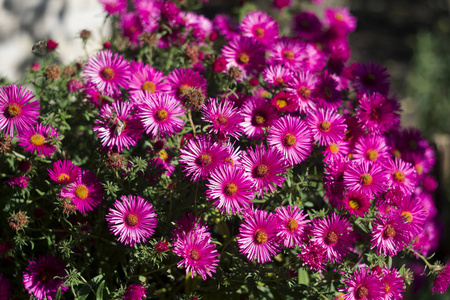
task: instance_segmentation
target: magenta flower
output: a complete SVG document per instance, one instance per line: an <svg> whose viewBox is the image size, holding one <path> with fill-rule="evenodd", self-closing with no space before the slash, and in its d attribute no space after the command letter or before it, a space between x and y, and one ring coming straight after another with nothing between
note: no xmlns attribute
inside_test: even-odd
<svg viewBox="0 0 450 300"><path fill-rule="evenodd" d="M280 249L280 245L278 243L277 233L280 225L276 216L276 215L263 210L255 210L244 216L244 220L240 227L237 241L241 254L245 254L250 261L256 260L259 263L264 263L271 260L272 257L277 255Z"/></svg>
<svg viewBox="0 0 450 300"><path fill-rule="evenodd" d="M333 142L326 146L326 148L323 152L324 156L325 156L323 161L328 162L335 159L342 159L348 156L349 152L349 147L348 142L344 141L339 141L337 142Z"/></svg>
<svg viewBox="0 0 450 300"><path fill-rule="evenodd" d="M241 130L240 123L242 122L243 118L240 113L240 110L234 107L234 103L230 101L226 100L219 101L217 98L210 98L209 104L204 104L202 110L202 119L206 122L212 124L208 126L210 134L212 132L219 135L232 136L238 138L241 134Z"/></svg>
<svg viewBox="0 0 450 300"><path fill-rule="evenodd" d="M298 36L300 38L308 40L313 40L319 37L322 33L322 25L319 19L313 12L306 11L297 14L293 18L294 23L293 30Z"/></svg>
<svg viewBox="0 0 450 300"><path fill-rule="evenodd" d="M122 196L121 201L117 200L114 204L114 208L110 208L106 218L111 231L114 235L119 236L118 240L126 245L133 247L136 244L143 243L154 234L154 230L156 227L157 222L156 217L157 216L151 203L138 196L127 195L129 196Z"/></svg>
<svg viewBox="0 0 450 300"><path fill-rule="evenodd" d="M277 111L270 104L267 100L263 98L258 98L252 97L244 103L242 108L241 113L244 119L241 125L245 134L250 138L256 138L260 139L265 135L265 131L269 128L278 117Z"/></svg>
<svg viewBox="0 0 450 300"><path fill-rule="evenodd" d="M382 163L390 157L388 152L389 148L386 144L385 138L383 136L373 135L369 135L367 136L362 136L358 141L355 146L353 155L353 159L360 161L373 162L377 162Z"/></svg>
<svg viewBox="0 0 450 300"><path fill-rule="evenodd" d="M163 72L156 70L155 68L145 64L142 62L131 62L131 75L128 84L127 88L130 93L130 99L136 102L139 95L146 92L151 93L165 92L169 91L169 86L164 80L165 78Z"/></svg>
<svg viewBox="0 0 450 300"><path fill-rule="evenodd" d="M1 88L0 89L0 129L5 135L14 136L15 131L19 133L32 128L37 122L39 115L40 106L38 100L34 99L33 93L24 87L12 84Z"/></svg>
<svg viewBox="0 0 450 300"><path fill-rule="evenodd" d="M340 290L345 294L342 296L344 300L379 300L384 299L385 287L381 280L376 275L371 273L367 267L365 268L359 268L355 270L353 277L343 280L347 287Z"/></svg>
<svg viewBox="0 0 450 300"><path fill-rule="evenodd" d="M368 95L364 94L359 100L360 108L357 108L357 116L363 130L367 130L370 133L385 133L391 129L398 127L400 115L399 116L400 106L397 99L390 99L383 95L378 93Z"/></svg>
<svg viewBox="0 0 450 300"><path fill-rule="evenodd" d="M305 50L305 44L301 40L293 38L287 37L283 37L274 41L270 46L270 55L269 59L272 65L283 65L283 67L288 69L294 72L303 67L303 63L304 57L303 53Z"/></svg>
<svg viewBox="0 0 450 300"><path fill-rule="evenodd" d="M315 100L318 106L323 108L336 110L340 106L342 102L342 97L341 93L337 89L337 83L329 73L325 72L321 77L314 91L315 96Z"/></svg>
<svg viewBox="0 0 450 300"><path fill-rule="evenodd" d="M319 108L311 112L311 114L307 117L305 121L309 125L314 141L323 146L328 145L332 143L336 143L344 139L347 126L344 122L344 117L335 111L330 109L325 109Z"/></svg>
<svg viewBox="0 0 450 300"><path fill-rule="evenodd" d="M298 108L298 104L297 100L291 97L290 97L289 93L288 93L284 91L281 91L276 94L275 94L271 100L271 102L272 106L276 108L277 111L282 112L295 112Z"/></svg>
<svg viewBox="0 0 450 300"><path fill-rule="evenodd" d="M244 171L243 169L229 166L220 166L210 175L209 184L206 184L207 188L206 193L208 200L215 200L214 206L223 213L227 214L231 212L232 214L239 213L243 207L248 206L251 204L254 197L253 182Z"/></svg>
<svg viewBox="0 0 450 300"><path fill-rule="evenodd" d="M312 140L310 131L306 123L299 118L287 115L277 120L270 130L267 140L268 144L277 148L283 155L290 165L292 166L300 163L306 159L312 150Z"/></svg>
<svg viewBox="0 0 450 300"><path fill-rule="evenodd" d="M93 83L102 94L112 97L121 93L119 87L126 87L131 74L129 63L125 60L123 56L118 53L114 53L109 50L103 50L94 55L89 57L85 66L84 67L84 74L89 83Z"/></svg>
<svg viewBox="0 0 450 300"><path fill-rule="evenodd" d="M312 238L311 240L313 243L324 247L326 251L328 261L333 262L340 262L341 258L347 255L354 242L354 236L350 222L344 218L335 213L329 215L323 219L314 219L311 231Z"/></svg>
<svg viewBox="0 0 450 300"><path fill-rule="evenodd" d="M344 183L347 188L351 191L357 191L364 194L370 198L374 195L377 196L384 192L386 185L386 173L380 164L374 164L367 162L352 162L348 167L344 173Z"/></svg>
<svg viewBox="0 0 450 300"><path fill-rule="evenodd" d="M302 244L302 240L305 236L306 228L311 220L307 219L308 214L303 214L303 210L301 210L296 206L282 206L276 209L275 213L280 225L278 235L280 241L284 246L288 248L292 248L296 246L300 246Z"/></svg>
<svg viewBox="0 0 450 300"><path fill-rule="evenodd" d="M185 121L180 117L184 116L185 112L179 101L174 97L170 95L161 93L153 94L146 92L139 96L138 112L138 116L142 123L146 133L153 137L162 137L166 134L169 138L182 130Z"/></svg>
<svg viewBox="0 0 450 300"><path fill-rule="evenodd" d="M69 184L74 182L77 178L81 172L80 166L75 165L72 161L68 160L59 160L53 163L53 169L47 169L50 179L57 183L62 184Z"/></svg>
<svg viewBox="0 0 450 300"><path fill-rule="evenodd" d="M100 3L104 6L104 10L109 14L117 14L121 13L126 12L127 8L127 1L125 0L99 0Z"/></svg>
<svg viewBox="0 0 450 300"><path fill-rule="evenodd" d="M183 166L183 170L187 173L186 175L191 177L191 181L198 181L201 179L205 179L219 166L225 164L225 161L228 156L228 149L221 144L215 143L211 140L210 136L199 135L189 140L186 144L180 151L180 162Z"/></svg>
<svg viewBox="0 0 450 300"><path fill-rule="evenodd" d="M77 210L83 214L89 211L92 211L95 207L99 205L102 199L103 195L103 188L100 182L94 174L88 170L83 170L79 175L77 179L72 183L64 187L60 194L60 197L65 198L70 198L77 208Z"/></svg>
<svg viewBox="0 0 450 300"><path fill-rule="evenodd" d="M135 12L128 12L121 14L117 24L118 29L120 29L122 36L127 38L133 47L142 42L139 39L139 38L143 32L142 22L141 21L138 14Z"/></svg>
<svg viewBox="0 0 450 300"><path fill-rule="evenodd" d="M264 46L269 47L274 40L278 38L278 24L272 17L268 16L265 12L259 11L254 11L247 14L242 21L240 25L241 34L246 37L250 37L259 42L261 42Z"/></svg>
<svg viewBox="0 0 450 300"><path fill-rule="evenodd" d="M24 175L18 176L13 175L13 176L10 177L9 180L5 182L7 184L11 186L12 188L19 187L23 189L27 187L30 177Z"/></svg>
<svg viewBox="0 0 450 300"><path fill-rule="evenodd" d="M32 153L36 153L45 157L50 157L57 149L55 145L60 136L54 128L41 124L37 124L36 127L30 128L26 130L19 134L19 144L23 147L25 151Z"/></svg>
<svg viewBox="0 0 450 300"><path fill-rule="evenodd" d="M397 269L393 267L386 266L382 269L382 273L380 274L381 280L384 285L385 291L384 299L389 300L399 300L403 299L404 290L405 284L402 277Z"/></svg>
<svg viewBox="0 0 450 300"><path fill-rule="evenodd" d="M234 38L239 36L239 25L230 15L226 14L217 14L214 18L213 23L216 30L228 40L230 40Z"/></svg>
<svg viewBox="0 0 450 300"><path fill-rule="evenodd" d="M102 146L107 150L120 152L124 149L128 149L132 146L135 146L137 142L142 136L142 126L134 112L133 106L130 102L116 101L110 105L104 105L101 109L99 114L100 118L96 120L93 129L96 133L97 137L101 139Z"/></svg>
<svg viewBox="0 0 450 300"><path fill-rule="evenodd" d="M259 197L263 197L264 192L269 193L276 191L276 186L282 186L285 180L283 173L287 172L285 169L287 165L281 153L275 147L270 147L266 150L265 146L260 145L255 147L257 149L248 148L246 152L243 153L242 162L246 172L254 182L254 190L258 193Z"/></svg>
<svg viewBox="0 0 450 300"><path fill-rule="evenodd" d="M269 87L282 86L283 86L287 84L291 81L292 75L293 75L291 70L285 68L281 65L277 65L273 66L269 65L264 69L263 74L264 81L266 81Z"/></svg>
<svg viewBox="0 0 450 300"><path fill-rule="evenodd" d="M139 284L129 284L126 289L124 295L124 300L140 300L144 298L146 298L146 293L145 295L146 289L142 283Z"/></svg>
<svg viewBox="0 0 450 300"><path fill-rule="evenodd" d="M400 204L398 210L403 217L408 228L411 233L413 238L420 234L424 231L424 227L427 217L427 213L423 204L420 198L414 198L406 197Z"/></svg>
<svg viewBox="0 0 450 300"><path fill-rule="evenodd" d="M11 281L2 274L0 274L0 299L5 300L11 299L13 296L12 289Z"/></svg>
<svg viewBox="0 0 450 300"><path fill-rule="evenodd" d="M300 113L308 113L315 109L316 105L314 101L315 97L314 91L318 83L318 79L313 72L306 71L304 72L294 73L290 82L288 82L286 90L289 94L289 97L296 100L298 104Z"/></svg>
<svg viewBox="0 0 450 300"><path fill-rule="evenodd" d="M389 159L386 161L384 165L388 173L388 185L391 187L397 187L407 196L411 195L414 191L416 187L417 179L417 173L414 167L409 163L405 162L395 156L395 160Z"/></svg>
<svg viewBox="0 0 450 300"><path fill-rule="evenodd" d="M259 73L263 70L263 66L265 62L265 55L264 46L260 43L256 41L249 37L239 36L230 41L227 45L222 48L222 56L226 59L227 63L227 69L230 69L232 67L238 67L242 73L242 78L246 78L250 75Z"/></svg>
<svg viewBox="0 0 450 300"><path fill-rule="evenodd" d="M404 221L404 218L399 212L393 211L386 214L382 214L373 222L373 226L371 242L371 249L376 248L377 255L381 255L379 254L394 256L406 246L411 240L411 233L407 225Z"/></svg>
<svg viewBox="0 0 450 300"><path fill-rule="evenodd" d="M301 251L296 255L303 261L302 266L308 265L309 269L316 272L320 272L321 270L325 269L325 266L327 258L325 247L321 245L308 242L309 243L302 244Z"/></svg>
<svg viewBox="0 0 450 300"><path fill-rule="evenodd" d="M368 94L379 93L384 95L388 94L390 87L389 75L386 68L374 63L370 62L371 63L356 63L352 66L353 84L358 94Z"/></svg>
<svg viewBox="0 0 450 300"><path fill-rule="evenodd" d="M169 93L180 101L184 101L184 96L190 91L194 89L200 90L203 95L206 96L206 79L199 73L191 69L182 68L178 68L173 70L166 78L168 84L170 88Z"/></svg>
<svg viewBox="0 0 450 300"><path fill-rule="evenodd" d="M47 299L51 300L55 299L58 289L61 288L61 295L70 288L67 286L62 286L64 279L54 277L66 277L65 266L63 261L54 257L53 255L38 258L34 261L29 261L29 264L23 274L23 284L30 296L35 296L38 300Z"/></svg>
<svg viewBox="0 0 450 300"><path fill-rule="evenodd" d="M342 205L346 211L348 211L350 215L354 215L361 216L365 215L369 210L371 204L370 199L368 196L362 193L355 191L349 191L345 197L344 197Z"/></svg>
<svg viewBox="0 0 450 300"><path fill-rule="evenodd" d="M324 11L325 14L324 25L329 27L334 32L339 36L345 36L350 32L355 30L356 26L356 18L350 14L349 9L345 7L339 7L335 8L326 8Z"/></svg>
<svg viewBox="0 0 450 300"><path fill-rule="evenodd" d="M433 284L432 291L433 294L438 293L443 294L448 289L450 282L450 259L445 266L440 268L442 269L438 271L438 274L435 279Z"/></svg>

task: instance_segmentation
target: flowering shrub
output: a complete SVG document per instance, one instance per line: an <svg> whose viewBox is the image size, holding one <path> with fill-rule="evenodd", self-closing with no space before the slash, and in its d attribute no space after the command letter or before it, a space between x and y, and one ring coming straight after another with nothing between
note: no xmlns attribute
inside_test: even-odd
<svg viewBox="0 0 450 300"><path fill-rule="evenodd" d="M193 10L202 4L197 1L127 0L100 0L114 27L113 35L84 60L65 66L56 63L58 43L52 40L37 43L32 50L42 60L32 66L23 84L7 84L0 88L0 144L2 187L0 299L34 297L38 299L139 298L183 299L244 298L402 299L415 274L422 275L424 266L406 261L422 260L434 281L432 293L445 293L450 281L450 265L431 264L427 258L436 250L442 233L433 197L437 181L429 175L435 162L434 150L416 129L401 128L399 100L391 90L387 69L375 63L348 63L350 52L347 37L356 27L356 20L346 8L326 8L322 20L310 11L293 13L290 34L284 35L277 20L264 11L250 11L239 22L221 13L211 20ZM274 1L274 6L285 13L292 1ZM79 34L84 44L90 41L90 31L84 30Z"/></svg>

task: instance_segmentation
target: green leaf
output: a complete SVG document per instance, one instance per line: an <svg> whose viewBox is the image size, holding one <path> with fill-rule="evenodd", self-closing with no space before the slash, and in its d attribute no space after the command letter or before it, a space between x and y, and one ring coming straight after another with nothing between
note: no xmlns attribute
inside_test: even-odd
<svg viewBox="0 0 450 300"><path fill-rule="evenodd" d="M103 299L103 293L105 282L105 280L102 280L98 288L97 289L96 295L96 299L100 299L99 300Z"/></svg>

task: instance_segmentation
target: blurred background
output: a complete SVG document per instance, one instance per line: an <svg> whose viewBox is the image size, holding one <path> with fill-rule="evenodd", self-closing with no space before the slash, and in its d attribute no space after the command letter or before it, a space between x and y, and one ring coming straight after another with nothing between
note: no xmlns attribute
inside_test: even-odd
<svg viewBox="0 0 450 300"><path fill-rule="evenodd" d="M294 0L293 9L315 11L320 16L324 6L346 6L358 20L356 31L350 35L350 43L352 51L351 61L376 62L385 66L391 76L392 88L400 97L403 111L402 122L404 127L418 127L435 148L437 155L437 161L434 174L440 183L435 198L442 216L450 215L450 52L450 0L324 0L320 5ZM97 0L0 0L0 76L5 77L10 81L19 81L36 59L30 51L34 43L51 38L60 44L57 49L61 63L67 64L86 55L79 37L80 30L87 29L92 32L92 37L88 42L86 50L90 55L101 48L102 41L106 40L111 31L102 8ZM200 12L211 18L218 13L227 13L236 14L236 8L245 5L249 8L271 10L273 14L279 14L278 10L271 9L272 0L247 1L241 0L210 0ZM444 220L444 238L435 258L444 262L450 258L450 217ZM449 295L439 296L430 296L430 286L427 293L420 299L450 299Z"/></svg>

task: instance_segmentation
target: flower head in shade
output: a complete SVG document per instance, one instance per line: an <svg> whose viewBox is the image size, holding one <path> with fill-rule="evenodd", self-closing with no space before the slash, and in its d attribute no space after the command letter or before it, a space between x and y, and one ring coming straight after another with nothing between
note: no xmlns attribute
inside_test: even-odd
<svg viewBox="0 0 450 300"><path fill-rule="evenodd" d="M381 280L384 285L385 292L384 299L389 300L399 300L403 299L404 290L405 284L402 277L397 269L393 267L385 266L382 270L380 276Z"/></svg>
<svg viewBox="0 0 450 300"><path fill-rule="evenodd" d="M314 141L321 145L328 145L332 143L336 143L344 139L347 126L344 122L345 122L344 117L335 111L330 109L325 109L319 108L311 112L311 114L307 117L305 121L309 125Z"/></svg>
<svg viewBox="0 0 450 300"><path fill-rule="evenodd" d="M353 159L360 161L373 162L377 162L382 163L387 160L389 156L388 152L389 148L386 144L384 136L372 135L362 136L358 141L355 146L353 153Z"/></svg>
<svg viewBox="0 0 450 300"><path fill-rule="evenodd" d="M311 234L312 238L311 241L316 244L324 247L326 251L328 261L333 262L340 262L341 258L347 255L354 242L354 236L350 222L346 219L333 212L332 216L328 216L323 219L314 219Z"/></svg>
<svg viewBox="0 0 450 300"><path fill-rule="evenodd" d="M92 172L88 170L83 170L79 175L77 179L72 183L63 188L60 195L63 198L70 198L77 208L83 215L85 212L92 211L95 207L99 205L102 199L103 195L103 188L100 182L97 178Z"/></svg>
<svg viewBox="0 0 450 300"><path fill-rule="evenodd" d="M383 283L380 279L376 274L372 274L367 267L356 269L352 277L343 281L347 287L340 290L345 293L341 297L345 300L378 300L385 299L383 297L385 293L385 287Z"/></svg>
<svg viewBox="0 0 450 300"><path fill-rule="evenodd" d="M301 251L296 255L303 261L302 266L307 265L311 271L319 272L325 268L327 258L327 254L326 249L321 245L308 242L301 246Z"/></svg>
<svg viewBox="0 0 450 300"><path fill-rule="evenodd" d="M232 214L239 213L243 207L248 206L251 204L254 197L253 182L244 171L243 169L226 165L218 167L210 176L209 184L206 184L207 188L206 193L208 200L214 200L214 206L223 213L227 214L231 212Z"/></svg>
<svg viewBox="0 0 450 300"><path fill-rule="evenodd" d="M39 257L34 261L29 261L29 264L23 274L23 284L30 296L33 296L40 300L43 299L55 299L58 289L61 288L61 294L68 290L69 286L62 286L64 279L54 277L66 277L65 266L63 261L54 257L53 255L43 257Z"/></svg>
<svg viewBox="0 0 450 300"><path fill-rule="evenodd" d="M183 108L178 100L174 97L170 95L162 93L152 94L145 92L139 96L138 115L139 119L140 119L146 133L153 137L163 136L166 135L170 137L182 130L185 121L181 118L185 113Z"/></svg>
<svg viewBox="0 0 450 300"><path fill-rule="evenodd" d="M246 37L250 37L257 41L261 42L264 46L269 47L274 40L278 37L278 24L272 17L268 16L265 12L259 11L254 11L247 14L242 21L240 25L241 34Z"/></svg>
<svg viewBox="0 0 450 300"><path fill-rule="evenodd" d="M192 140L191 138L181 150L180 148L180 162L183 166L183 170L187 173L187 176L191 176L191 181L198 181L201 179L206 179L211 173L214 170L219 166L225 164L225 161L228 156L228 149L224 146L218 143L214 143L209 136L201 135L197 135Z"/></svg>
<svg viewBox="0 0 450 300"><path fill-rule="evenodd" d="M212 273L215 273L219 259L218 258L219 254L215 248L215 244L211 243L210 234L202 234L194 230L178 236L178 237L173 243L173 252L180 257L184 259L177 263L177 267L185 266L186 270L186 274L191 273L191 277L193 278L195 274L199 274L203 280L206 280L208 276L212 277Z"/></svg>
<svg viewBox="0 0 450 300"><path fill-rule="evenodd" d="M40 106L38 100L34 99L33 93L24 87L11 84L11 85L0 87L0 129L5 135L14 136L14 132L16 131L20 133L25 130L32 128L37 122L39 115Z"/></svg>
<svg viewBox="0 0 450 300"><path fill-rule="evenodd" d="M392 211L381 215L373 222L373 226L371 242L372 246L371 249L375 248L378 255L382 254L385 255L394 256L406 246L411 240L411 233L407 225L404 221L404 217L397 211Z"/></svg>
<svg viewBox="0 0 450 300"><path fill-rule="evenodd" d="M445 266L440 268L436 277L433 284L432 291L433 294L438 293L443 294L448 289L450 282L450 259Z"/></svg>
<svg viewBox="0 0 450 300"><path fill-rule="evenodd" d="M0 299L5 300L11 299L13 296L12 290L12 286L10 280L6 278L3 274L0 274Z"/></svg>
<svg viewBox="0 0 450 300"><path fill-rule="evenodd" d="M114 208L110 208L106 218L112 233L117 236L119 241L132 247L136 244L143 243L154 234L154 230L156 227L157 222L155 213L152 204L138 196L127 195L129 196L122 196L121 201L117 200L114 204Z"/></svg>
<svg viewBox="0 0 450 300"><path fill-rule="evenodd" d="M290 82L290 81L292 77L292 71L286 68L285 68L281 65L274 65L276 66L269 65L264 69L263 74L264 81L266 81L269 87L282 86L283 86Z"/></svg>
<svg viewBox="0 0 450 300"><path fill-rule="evenodd" d="M421 253L422 255L427 256L431 255L436 250L440 243L442 238L444 229L443 224L439 222L440 221L436 218L429 220L425 223L423 231L417 236L414 239L412 246L413 249Z"/></svg>
<svg viewBox="0 0 450 300"><path fill-rule="evenodd" d="M27 187L30 177L24 175L18 176L14 175L10 177L10 178L7 182L6 180L6 184L10 185L12 188L19 187L23 189Z"/></svg>
<svg viewBox="0 0 450 300"><path fill-rule="evenodd" d="M300 246L305 236L306 227L310 221L306 219L308 215L307 214L303 214L303 210L301 210L296 206L282 206L277 208L275 212L277 218L280 224L278 235L280 241L285 247L292 248L296 246Z"/></svg>
<svg viewBox="0 0 450 300"><path fill-rule="evenodd" d="M384 165L388 173L388 185L392 187L398 187L404 194L408 196L412 194L415 190L417 181L416 182L417 173L413 166L409 163L395 157L395 160L389 159L387 160Z"/></svg>
<svg viewBox="0 0 450 300"><path fill-rule="evenodd" d="M109 14L116 14L126 12L127 8L127 1L125 0L99 0L100 3L104 6L104 10Z"/></svg>
<svg viewBox="0 0 450 300"><path fill-rule="evenodd" d="M357 191L364 194L370 198L372 198L373 194L376 196L380 195L384 190L386 185L386 173L384 169L380 164L374 164L367 162L354 162L350 164L344 173L344 183L347 188L351 191Z"/></svg>
<svg viewBox="0 0 450 300"><path fill-rule="evenodd" d="M50 179L57 183L62 184L68 184L74 182L77 178L81 171L80 167L76 165L70 160L59 160L53 163L53 168L47 169Z"/></svg>
<svg viewBox="0 0 450 300"><path fill-rule="evenodd" d="M379 93L384 95L388 94L390 87L389 75L387 69L377 64L371 62L369 63L356 63L353 67L352 65L353 84L358 94L368 94Z"/></svg>
<svg viewBox="0 0 450 300"><path fill-rule="evenodd" d="M322 25L318 17L312 12L305 11L307 12L302 12L294 16L293 21L294 21L293 30L298 36L300 38L308 40L313 40L321 35L322 31Z"/></svg>
<svg viewBox="0 0 450 300"><path fill-rule="evenodd" d="M328 26L333 32L339 36L345 36L350 32L355 30L357 21L355 17L351 15L348 8L344 7L337 7L335 8L327 8L324 10L325 16L324 20L325 26Z"/></svg>
<svg viewBox="0 0 450 300"><path fill-rule="evenodd" d="M311 72L307 71L305 72L300 72L296 73L292 76L292 80L288 84L286 90L289 94L290 98L294 99L298 102L300 113L307 113L312 110L317 106L314 101L315 97L314 91L318 83L318 78Z"/></svg>
<svg viewBox="0 0 450 300"><path fill-rule="evenodd" d="M213 23L216 30L228 40L232 39L239 36L239 25L230 15L226 14L217 14L214 18Z"/></svg>
<svg viewBox="0 0 450 300"><path fill-rule="evenodd" d="M250 261L256 260L259 263L264 263L271 260L272 256L276 256L281 247L278 243L278 239L277 235L279 226L280 225L276 215L263 210L258 210L254 211L250 211L249 214L245 215L242 223L239 229L238 244L241 254L245 254Z"/></svg>
<svg viewBox="0 0 450 300"><path fill-rule="evenodd" d="M117 27L121 30L122 36L127 38L133 47L140 43L139 37L143 32L142 22L141 21L138 14L135 12L128 12L120 15L119 22L118 20Z"/></svg>
<svg viewBox="0 0 450 300"><path fill-rule="evenodd" d="M252 97L245 102L242 108L241 113L244 119L241 125L245 134L250 138L261 138L264 136L265 132L273 123L278 117L276 109L270 105L270 104L266 99L262 98L258 98Z"/></svg>
<svg viewBox="0 0 450 300"><path fill-rule="evenodd" d="M277 120L271 128L267 140L269 145L276 147L289 163L291 166L300 163L305 160L312 150L312 137L309 128L304 121L303 121L298 117L287 115Z"/></svg>
<svg viewBox="0 0 450 300"><path fill-rule="evenodd" d="M256 74L262 71L265 61L265 55L264 46L260 43L256 41L249 37L240 36L233 39L227 45L222 48L222 54L225 58L227 62L227 69L230 69L232 67L237 67L242 73L242 78L246 78L252 74Z"/></svg>
<svg viewBox="0 0 450 300"><path fill-rule="evenodd" d="M121 93L119 87L126 87L131 74L129 63L125 60L123 56L118 53L114 53L109 50L103 50L88 58L86 65L84 67L84 74L89 83L93 83L98 90L103 94L112 97Z"/></svg>
<svg viewBox="0 0 450 300"><path fill-rule="evenodd" d="M352 215L364 216L369 210L371 204L370 199L367 195L361 193L356 191L349 191L345 197L344 197L342 205L346 211L347 211Z"/></svg>
<svg viewBox="0 0 450 300"><path fill-rule="evenodd" d="M212 124L208 126L209 132L214 132L215 134L229 136L227 135L237 138L241 135L241 129L240 124L243 119L238 109L234 107L234 103L232 101L224 100L220 100L216 98L210 98L209 104L204 104L202 110L202 119L206 122Z"/></svg>
<svg viewBox="0 0 450 300"><path fill-rule="evenodd" d="M166 92L169 90L169 86L164 80L165 78L163 72L156 70L155 68L145 64L142 62L131 62L131 75L128 84L127 89L129 90L132 100L136 101L137 95L146 92L151 93Z"/></svg>
<svg viewBox="0 0 450 300"><path fill-rule="evenodd" d="M368 95L366 94L360 97L359 102L360 106L357 110L357 116L363 130L366 130L370 133L385 133L391 129L398 127L400 106L397 99L394 98L390 99L383 95L378 93Z"/></svg>
<svg viewBox="0 0 450 300"><path fill-rule="evenodd" d="M314 92L316 96L315 98L316 102L319 107L323 107L327 109L337 109L341 105L342 101L342 97L341 93L337 89L337 83L329 73L325 72L321 77L316 87Z"/></svg>
<svg viewBox="0 0 450 300"><path fill-rule="evenodd" d="M282 64L284 68L290 69L291 71L295 71L302 67L304 58L302 54L305 50L305 44L301 40L287 37L283 37L278 39L271 44L270 51L270 57L269 59L272 64L276 65L276 64L280 65Z"/></svg>
<svg viewBox="0 0 450 300"><path fill-rule="evenodd" d="M116 101L110 105L104 105L101 109L99 114L100 118L96 120L93 129L96 133L97 137L101 140L102 146L107 150L120 152L124 149L128 149L132 146L135 146L137 142L142 136L142 126L135 113L132 104L128 102Z"/></svg>
<svg viewBox="0 0 450 300"><path fill-rule="evenodd" d="M140 299L146 298L146 293L145 295L146 290L145 286L141 283L139 284L129 284L126 289L125 292L124 296L124 300L142 300Z"/></svg>
<svg viewBox="0 0 450 300"><path fill-rule="evenodd" d="M287 165L281 153L276 148L272 147L266 148L262 145L258 145L256 149L248 148L246 152L243 152L242 163L246 171L252 179L254 183L254 188L260 197L263 197L264 192L268 193L272 193L276 190L276 186L282 186L285 180L283 173L287 172L285 169Z"/></svg>
<svg viewBox="0 0 450 300"><path fill-rule="evenodd" d="M60 136L54 128L41 124L37 124L36 127L30 128L20 134L19 135L19 144L23 147L25 151L32 153L36 153L45 157L49 157L57 150L56 143Z"/></svg>
<svg viewBox="0 0 450 300"><path fill-rule="evenodd" d="M186 95L191 91L195 89L201 92L206 97L206 80L200 73L195 71L192 69L183 68L179 68L173 70L166 78L167 82L169 85L170 89L169 93L171 94L179 100L183 102L186 101Z"/></svg>

